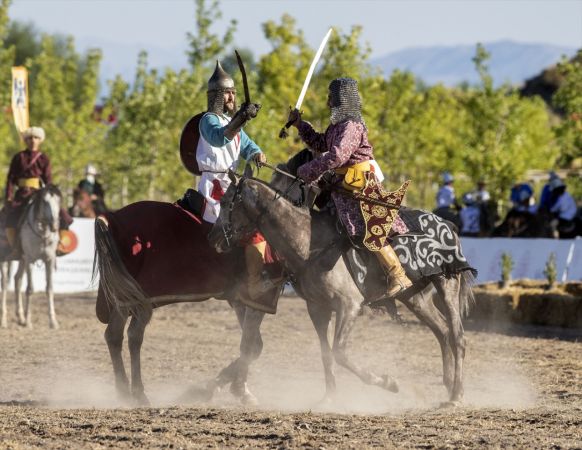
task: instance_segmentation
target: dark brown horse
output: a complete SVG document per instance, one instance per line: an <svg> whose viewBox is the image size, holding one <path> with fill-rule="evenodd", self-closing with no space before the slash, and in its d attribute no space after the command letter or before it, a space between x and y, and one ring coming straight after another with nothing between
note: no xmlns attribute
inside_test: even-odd
<svg viewBox="0 0 582 450"><path fill-rule="evenodd" d="M96 311L98 319L107 325L105 336L113 365L117 390L122 397L129 397L141 404L148 404L141 376L140 352L145 330L155 308L177 302L197 302L212 298L228 300L235 311L242 329L240 356L209 383L203 394L209 398L216 388L231 382L231 392L244 403L251 403L255 401L246 384L249 364L261 353L262 342L259 328L264 315L237 302L235 297L241 280L237 255L220 255L208 244L207 235L212 226L175 204L145 201L129 205L115 212L110 212L98 218L95 224L96 260L95 268L100 276ZM127 333L131 362L131 389L122 358L122 347L125 325L131 316Z"/></svg>

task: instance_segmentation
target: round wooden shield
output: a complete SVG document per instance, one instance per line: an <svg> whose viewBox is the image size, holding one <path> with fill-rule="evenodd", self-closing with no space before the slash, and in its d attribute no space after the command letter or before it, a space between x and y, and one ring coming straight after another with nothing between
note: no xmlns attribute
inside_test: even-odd
<svg viewBox="0 0 582 450"><path fill-rule="evenodd" d="M68 254L72 252L77 248L78 244L78 239L75 233L71 230L60 230L60 240L58 245L57 250L58 255L63 255Z"/></svg>
<svg viewBox="0 0 582 450"><path fill-rule="evenodd" d="M199 123L201 118L206 112L202 112L190 118L184 127L180 139L180 157L183 164L189 172L195 175L202 175L196 159L196 154L199 138Z"/></svg>

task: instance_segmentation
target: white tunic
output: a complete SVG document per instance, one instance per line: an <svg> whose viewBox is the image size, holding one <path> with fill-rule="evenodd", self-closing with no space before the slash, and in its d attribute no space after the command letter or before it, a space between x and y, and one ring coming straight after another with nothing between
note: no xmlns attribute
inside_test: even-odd
<svg viewBox="0 0 582 450"><path fill-rule="evenodd" d="M201 132L200 134L196 155L198 164L202 173L198 187L198 191L206 198L206 205L203 216L204 220L211 223L215 223L218 218L220 211L220 202L216 184L218 184L224 194L231 182L228 176L228 170L236 170L240 153L240 143L241 139L239 133L228 143L222 147L214 147L205 140ZM215 116L218 117L222 126L227 125L231 119L219 116Z"/></svg>

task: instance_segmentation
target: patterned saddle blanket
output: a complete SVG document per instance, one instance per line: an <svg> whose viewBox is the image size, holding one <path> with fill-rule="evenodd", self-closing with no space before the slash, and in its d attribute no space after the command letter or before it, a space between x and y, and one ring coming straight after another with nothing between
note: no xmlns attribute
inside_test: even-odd
<svg viewBox="0 0 582 450"><path fill-rule="evenodd" d="M391 245L399 257L408 277L414 282L418 282L423 278L438 275L450 276L470 269L476 277L477 272L468 262L462 251L459 238L455 232L453 225L432 213L403 207L399 212L400 217L408 229L407 233L391 235ZM383 284L386 278L376 259L369 251L351 246L343 255L354 280L366 298L376 298L385 287Z"/></svg>

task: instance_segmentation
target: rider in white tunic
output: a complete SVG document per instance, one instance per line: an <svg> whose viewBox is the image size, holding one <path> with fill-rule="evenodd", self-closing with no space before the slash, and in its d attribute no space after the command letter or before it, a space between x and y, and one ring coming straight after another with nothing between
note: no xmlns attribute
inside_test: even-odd
<svg viewBox="0 0 582 450"><path fill-rule="evenodd" d="M200 121L200 136L196 153L198 165L202 173L198 187L199 192L203 194L207 201L203 217L206 222L215 223L220 211L220 199L230 184L230 180L228 176L228 170L236 170L240 156L247 161L263 155L260 148L246 134L242 129L230 140L224 136L224 131L231 119L226 115L220 116L212 112L207 112Z"/></svg>
<svg viewBox="0 0 582 450"><path fill-rule="evenodd" d="M257 115L260 105L244 102L236 112L236 92L233 80L217 62L216 68L208 83L208 112L203 115L199 123L199 139L196 154L198 166L202 173L197 190L205 197L206 201L203 217L206 222L215 223L220 213L220 200L231 183L228 173L228 169L235 170L240 157L262 163L267 161L265 154L246 134L242 128L245 123ZM257 231L248 241L239 243L244 246L245 259L248 275L248 296L243 296L239 299L247 305L268 313L276 313L276 303L272 305L272 298L264 295L274 288L273 282L265 278L263 271L267 244L264 237Z"/></svg>

